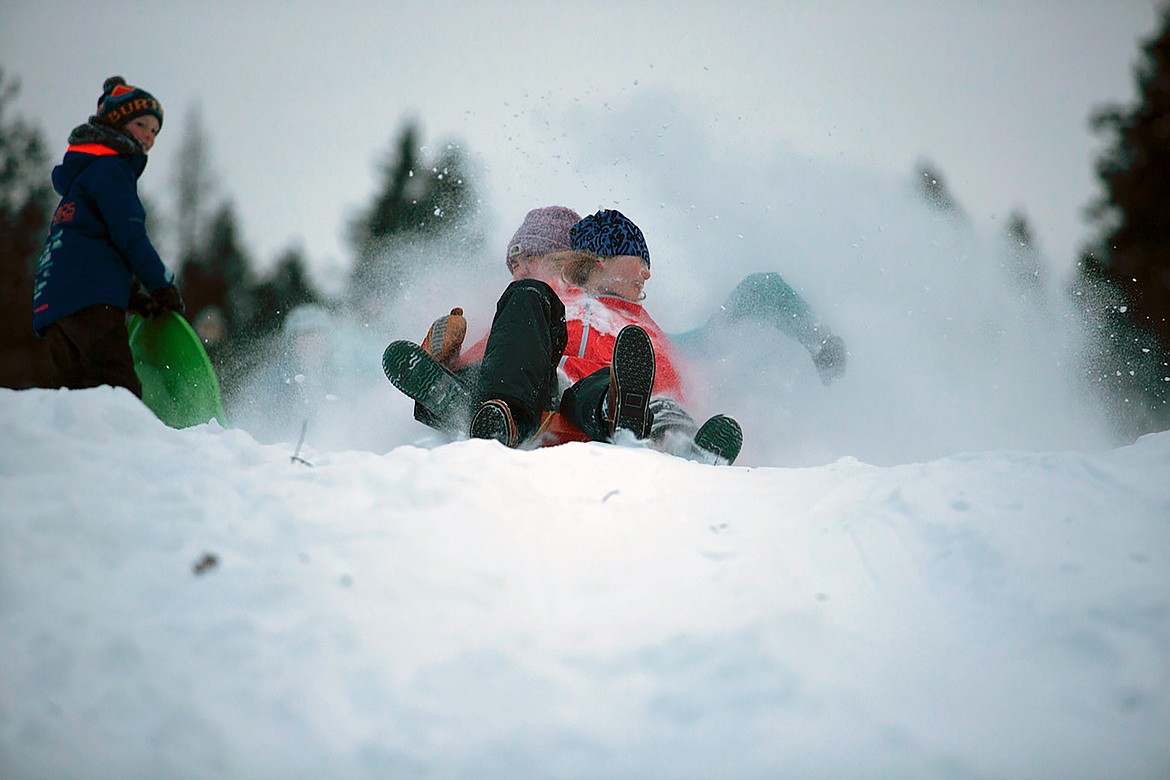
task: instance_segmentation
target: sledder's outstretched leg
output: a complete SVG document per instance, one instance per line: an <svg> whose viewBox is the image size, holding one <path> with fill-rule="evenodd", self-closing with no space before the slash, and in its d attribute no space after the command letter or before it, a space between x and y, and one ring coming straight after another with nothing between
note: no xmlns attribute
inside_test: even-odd
<svg viewBox="0 0 1170 780"><path fill-rule="evenodd" d="M656 449L679 457L710 464L730 464L734 462L742 446L742 429L734 419L725 415L716 415L705 422L701 427L697 426L692 417L676 402L668 398L657 397L651 403L652 423L650 436Z"/></svg>
<svg viewBox="0 0 1170 780"><path fill-rule="evenodd" d="M655 377L655 359L651 341L643 329L630 324L621 330L616 339L610 367L598 370L577 382L564 393L559 411L591 439L597 441L610 441L618 429L631 431L638 438L646 438L650 432L650 399Z"/></svg>
<svg viewBox="0 0 1170 780"><path fill-rule="evenodd" d="M474 438L493 438L513 447L524 444L538 429L544 412L552 410L554 394L557 388L557 368L567 342L564 306L550 286L540 280L522 279L511 283L500 298L485 349L473 395L477 407L468 434Z"/></svg>
<svg viewBox="0 0 1170 780"><path fill-rule="evenodd" d="M408 341L395 341L385 348L382 362L384 373L394 386L417 403L430 418L423 422L451 433L461 433L466 431L472 403L471 388L456 375L447 369L423 348Z"/></svg>

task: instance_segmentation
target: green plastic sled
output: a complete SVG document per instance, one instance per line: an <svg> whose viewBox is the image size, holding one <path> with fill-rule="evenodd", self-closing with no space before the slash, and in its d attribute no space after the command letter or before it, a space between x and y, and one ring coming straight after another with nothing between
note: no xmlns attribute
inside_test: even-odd
<svg viewBox="0 0 1170 780"><path fill-rule="evenodd" d="M166 424L174 428L183 428L206 423L213 419L226 427L218 380L207 354L199 338L185 319L175 311L167 311L157 316L146 318L133 314L128 325L130 346L134 359L135 370L142 384L144 403Z"/></svg>

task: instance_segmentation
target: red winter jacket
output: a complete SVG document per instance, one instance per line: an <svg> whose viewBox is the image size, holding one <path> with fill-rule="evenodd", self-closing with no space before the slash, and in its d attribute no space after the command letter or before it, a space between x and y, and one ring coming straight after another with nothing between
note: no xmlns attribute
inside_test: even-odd
<svg viewBox="0 0 1170 780"><path fill-rule="evenodd" d="M574 383L594 372L610 365L617 335L624 326L632 324L642 327L650 337L655 353L656 372L653 395L670 398L680 403L684 401L682 385L674 366L676 359L673 348L666 335L641 304L612 296L592 296L572 289L562 296L566 311L568 342L560 366L570 381Z"/></svg>

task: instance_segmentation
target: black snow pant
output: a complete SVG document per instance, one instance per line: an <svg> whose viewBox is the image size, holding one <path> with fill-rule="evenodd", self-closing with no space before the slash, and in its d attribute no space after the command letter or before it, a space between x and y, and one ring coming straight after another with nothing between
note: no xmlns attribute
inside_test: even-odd
<svg viewBox="0 0 1170 780"><path fill-rule="evenodd" d="M445 416L436 414L418 402L415 402L413 415L415 420L437 430L450 432L462 428L465 434L469 416L475 411L464 408L457 410L455 414L449 413ZM453 372L461 382L472 388L476 385L480 366L478 362L458 369Z"/></svg>
<svg viewBox="0 0 1170 780"><path fill-rule="evenodd" d="M608 441L610 436L602 411L602 401L607 396L610 385L610 370L607 366L581 379L565 391L560 402L559 412L571 421L593 441Z"/></svg>
<svg viewBox="0 0 1170 780"><path fill-rule="evenodd" d="M567 343L564 305L550 286L542 281L526 279L513 282L507 287L498 302L473 394L476 404L489 399L503 400L508 404L522 440L534 433L541 423L542 412L552 410L553 397L557 386L557 368Z"/></svg>
<svg viewBox="0 0 1170 780"><path fill-rule="evenodd" d="M142 387L134 369L133 358L129 345L125 311L117 307L103 304L86 307L47 326L42 333L61 386L72 389L80 389L105 385L127 388L137 396L142 398Z"/></svg>

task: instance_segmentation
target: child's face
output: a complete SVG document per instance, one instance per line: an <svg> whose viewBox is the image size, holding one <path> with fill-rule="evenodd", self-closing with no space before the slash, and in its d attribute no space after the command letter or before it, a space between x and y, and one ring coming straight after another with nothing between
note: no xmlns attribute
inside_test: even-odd
<svg viewBox="0 0 1170 780"><path fill-rule="evenodd" d="M603 294L613 294L632 301L638 301L642 297L644 285L651 275L648 264L639 256L626 256L606 257L597 269L590 275L587 285L592 291Z"/></svg>
<svg viewBox="0 0 1170 780"><path fill-rule="evenodd" d="M125 125L124 129L135 137L141 144L145 152L149 152L160 129L160 124L156 117L149 115L134 118Z"/></svg>

